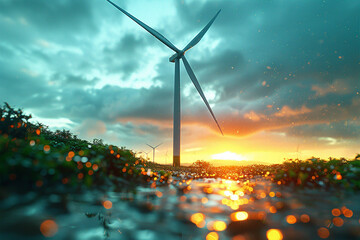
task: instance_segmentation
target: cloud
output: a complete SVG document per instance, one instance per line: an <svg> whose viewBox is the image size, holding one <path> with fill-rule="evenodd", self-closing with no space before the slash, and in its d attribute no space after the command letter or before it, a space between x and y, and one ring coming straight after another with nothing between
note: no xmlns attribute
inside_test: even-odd
<svg viewBox="0 0 360 240"><path fill-rule="evenodd" d="M284 133L285 131L288 136L293 136L309 138L322 138L324 139L329 138L337 140L343 140L360 139L360 125L358 121L354 121L344 120L344 121L325 123L327 124L315 124L311 125L307 124L300 126L296 126L292 128L284 129Z"/></svg>
<svg viewBox="0 0 360 240"><path fill-rule="evenodd" d="M332 84L326 83L328 84L323 84L323 86L315 85L313 85L311 89L316 92L316 95L314 96L324 96L330 93L340 94L341 95L350 93L352 91L350 86L347 86L347 82L343 80L337 79Z"/></svg>
<svg viewBox="0 0 360 240"><path fill-rule="evenodd" d="M76 37L89 31L97 31L98 27L94 18L94 5L93 1L70 0L56 1L44 1L40 0L26 1L27 0L18 1L5 0L1 2L0 7L2 10L2 21L0 23L7 33L5 39L14 41L19 43L30 40L34 35L42 36L46 35L49 39L61 42L66 42L75 41Z"/></svg>
<svg viewBox="0 0 360 240"><path fill-rule="evenodd" d="M144 37L140 38L136 37L132 34L125 34L113 47L107 46L103 49L104 62L106 62L106 69L108 73L112 73L116 72L128 77L133 73L136 72L143 63L141 60L145 54L141 51L144 51L144 46L148 45L147 38Z"/></svg>
<svg viewBox="0 0 360 240"><path fill-rule="evenodd" d="M207 23L221 7L222 12L199 44L185 53L225 133L231 137L242 137L260 132L280 131L291 136L321 138L354 139L359 135L355 129L359 122L359 96L360 86L358 13L360 9L360 4L355 1L330 2L310 1L235 1L176 1L164 4L161 0L146 5L149 9L143 9L143 2L120 2L123 7L131 6L139 11L139 15L155 21L154 27L171 39L176 39L179 48L186 45ZM0 88L1 100L25 109L42 118L68 118L84 136L99 135L115 141L128 141L132 144L143 140L157 142L156 136L171 140L173 101L173 64L167 61L172 52L134 23L129 20L105 1L45 1L5 0L0 2L0 28L3 32L0 47L0 82L5 88ZM212 136L219 133L204 104L181 66L182 108L182 121L186 136L196 138L194 131L201 135ZM93 134L86 131L92 125L102 130ZM156 16L149 16L152 10L159 12Z"/></svg>
<svg viewBox="0 0 360 240"><path fill-rule="evenodd" d="M285 117L296 116L306 114L312 112L312 110L311 110L305 106L300 107L302 108L296 109L292 109L288 106L284 105L281 110L275 113L274 112L274 116L281 117ZM320 110L322 107L323 106L320 106Z"/></svg>
<svg viewBox="0 0 360 240"><path fill-rule="evenodd" d="M82 122L79 126L75 128L75 130L79 135L83 136L88 139L91 138L98 138L106 133L106 124L103 122L98 120L90 119L86 119L82 121Z"/></svg>

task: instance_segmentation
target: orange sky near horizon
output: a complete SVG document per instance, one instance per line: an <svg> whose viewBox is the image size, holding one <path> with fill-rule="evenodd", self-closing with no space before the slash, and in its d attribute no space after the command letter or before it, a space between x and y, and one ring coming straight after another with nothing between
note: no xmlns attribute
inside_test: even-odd
<svg viewBox="0 0 360 240"><path fill-rule="evenodd" d="M339 158L343 157L349 159L353 159L359 151L360 147L358 143L350 143L346 144L337 142L335 139L329 138L320 139L304 138L286 136L284 133L263 131L255 133L251 135L241 137L227 136L229 135L222 136L214 132L206 132L206 126L201 131L189 130L184 132L192 132L192 134L183 134L181 150L181 163L189 164L198 160L204 160L209 161L217 159L222 160L234 160L243 159L242 161L262 162L271 164L276 163L281 163L285 160L290 159L295 159L299 158L304 160L312 157L316 157L327 160L330 157L335 158ZM172 163L172 145L171 141L167 144L163 144L157 149L155 158L156 162L163 164L168 164ZM151 151L148 156L152 162L152 150L149 148L144 151ZM221 159L215 157L221 155ZM192 125L190 129L196 127ZM229 156L229 159L223 157Z"/></svg>

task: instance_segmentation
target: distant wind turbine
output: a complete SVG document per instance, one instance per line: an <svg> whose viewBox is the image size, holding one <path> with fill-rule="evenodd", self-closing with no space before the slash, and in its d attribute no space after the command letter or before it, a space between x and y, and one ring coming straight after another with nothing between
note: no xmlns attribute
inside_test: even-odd
<svg viewBox="0 0 360 240"><path fill-rule="evenodd" d="M221 133L223 136L223 133L213 112L207 100L195 75L187 60L184 55L186 51L187 51L196 45L202 38L208 30L217 17L221 10L219 10L216 14L204 28L181 50L176 47L167 39L161 34L136 18L109 0L106 0L111 4L134 21L139 25L164 44L176 53L169 58L169 62L175 62L175 73L174 96L174 103L173 126L173 166L180 166L180 128L181 124L180 119L180 68L179 63L180 59L182 59L186 70L195 87L206 105L209 111Z"/></svg>
<svg viewBox="0 0 360 240"><path fill-rule="evenodd" d="M158 145L154 147L148 144L145 145L147 145L153 149L153 164L155 161L154 162L155 158L155 149L163 143L159 144Z"/></svg>

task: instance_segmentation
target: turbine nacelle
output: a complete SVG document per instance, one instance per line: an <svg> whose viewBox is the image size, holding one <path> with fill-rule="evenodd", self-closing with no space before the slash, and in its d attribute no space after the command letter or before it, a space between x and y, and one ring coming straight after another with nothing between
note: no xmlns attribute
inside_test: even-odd
<svg viewBox="0 0 360 240"><path fill-rule="evenodd" d="M176 53L169 58L169 62L175 62L175 59L179 59L184 55L184 51L179 51L181 52Z"/></svg>

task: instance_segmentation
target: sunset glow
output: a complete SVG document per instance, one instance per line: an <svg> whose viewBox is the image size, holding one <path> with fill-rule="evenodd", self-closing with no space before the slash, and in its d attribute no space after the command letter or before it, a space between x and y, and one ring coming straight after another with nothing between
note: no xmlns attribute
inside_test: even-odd
<svg viewBox="0 0 360 240"><path fill-rule="evenodd" d="M227 160L244 161L249 160L248 158L240 154L235 153L228 151L225 152L211 155L211 159L218 160Z"/></svg>

